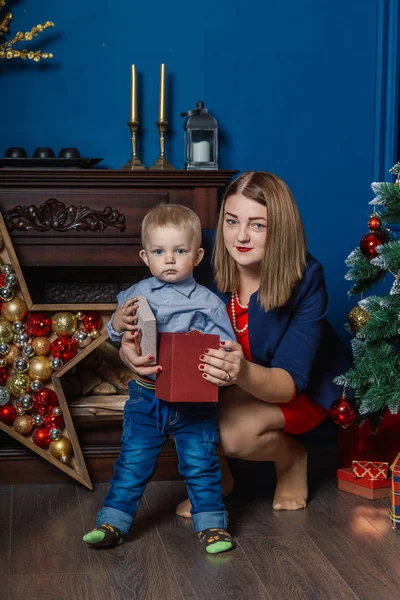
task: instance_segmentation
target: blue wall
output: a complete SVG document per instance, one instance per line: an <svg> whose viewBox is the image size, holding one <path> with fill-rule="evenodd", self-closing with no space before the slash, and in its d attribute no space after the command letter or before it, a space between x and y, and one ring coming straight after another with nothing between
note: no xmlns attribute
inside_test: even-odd
<svg viewBox="0 0 400 600"><path fill-rule="evenodd" d="M368 185L374 178L374 152L376 148L376 86L379 34L379 6L384 0L256 0L224 0L195 3L180 0L147 2L94 0L72 0L68 2L9 0L8 5L14 14L13 33L49 19L57 24L38 38L37 47L54 52L55 59L46 63L25 65L14 61L1 61L0 156L8 146L25 146L30 153L38 146L62 147L77 146L85 157L104 157L103 167L118 168L128 160L130 149L128 126L131 63L136 63L139 75L139 116L141 123L141 158L146 165L152 164L159 154L156 127L160 62L168 64L168 118L171 127L166 155L176 167L183 168L183 122L179 112L192 108L198 100L204 100L211 113L218 119L221 130L220 168L233 169L267 169L286 179L296 197L306 226L310 251L324 263L331 300L331 319L339 333L356 298L348 301L344 259L367 231L368 201L373 197Z"/></svg>

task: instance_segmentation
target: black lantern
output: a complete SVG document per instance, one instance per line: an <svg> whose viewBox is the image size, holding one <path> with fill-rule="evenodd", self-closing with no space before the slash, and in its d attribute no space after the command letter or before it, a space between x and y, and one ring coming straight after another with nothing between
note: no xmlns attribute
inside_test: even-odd
<svg viewBox="0 0 400 600"><path fill-rule="evenodd" d="M184 134L185 168L189 170L203 170L218 169L218 124L216 120L208 111L204 106L204 102L198 101L195 109L182 113L181 116L187 118L184 124Z"/></svg>

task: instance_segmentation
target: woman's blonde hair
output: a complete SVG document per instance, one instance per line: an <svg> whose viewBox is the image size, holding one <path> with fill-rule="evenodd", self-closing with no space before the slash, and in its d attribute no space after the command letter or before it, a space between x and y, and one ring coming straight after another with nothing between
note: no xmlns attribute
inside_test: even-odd
<svg viewBox="0 0 400 600"><path fill-rule="evenodd" d="M148 212L143 219L141 229L141 235L142 245L145 246L146 237L149 229L171 227L178 229L185 228L190 229L199 247L201 243L201 223L199 218L196 213L189 208L185 206L177 204L161 204Z"/></svg>
<svg viewBox="0 0 400 600"><path fill-rule="evenodd" d="M227 199L231 196L240 194L259 203L267 208L267 241L261 266L258 296L259 301L266 311L282 306L288 301L294 288L302 278L306 262L306 239L303 224L294 198L289 188L279 177L264 171L258 172L245 172L232 182L225 193L218 219L216 243L213 254L216 282L220 292L234 292L238 285L238 274L235 262L225 247L223 233L225 206Z"/></svg>

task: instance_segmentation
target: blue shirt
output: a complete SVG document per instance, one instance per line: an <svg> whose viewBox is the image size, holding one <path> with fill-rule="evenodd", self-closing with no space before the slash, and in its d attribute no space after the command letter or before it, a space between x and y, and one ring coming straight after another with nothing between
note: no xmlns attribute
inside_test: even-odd
<svg viewBox="0 0 400 600"><path fill-rule="evenodd" d="M134 296L144 296L148 303L156 319L157 332L184 333L193 330L197 330L203 333L219 335L221 341L231 340L236 341L235 336L226 309L225 303L207 288L197 283L191 275L184 280L176 283L166 283L154 277L143 280L118 294L117 298L119 306L128 299ZM112 341L119 341L124 332L119 333L113 329L112 324L114 313L107 325L107 331Z"/></svg>

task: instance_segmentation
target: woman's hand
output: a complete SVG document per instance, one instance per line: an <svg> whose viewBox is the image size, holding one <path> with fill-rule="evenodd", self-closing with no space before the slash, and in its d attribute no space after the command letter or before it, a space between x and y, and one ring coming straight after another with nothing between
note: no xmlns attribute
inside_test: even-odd
<svg viewBox="0 0 400 600"><path fill-rule="evenodd" d="M143 356L140 355L139 347L140 331L127 331L122 338L120 351L119 352L122 362L140 376L149 376L147 375L158 373L162 371L162 367L158 365L154 365L150 364L154 361L154 356L149 355Z"/></svg>
<svg viewBox="0 0 400 600"><path fill-rule="evenodd" d="M238 383L238 378L245 367L247 362L244 356L243 351L239 343L231 341L220 342L221 347L219 350L213 349L206 349L203 354L199 357L201 362L198 368L203 373L203 377L212 383L218 386L226 386Z"/></svg>
<svg viewBox="0 0 400 600"><path fill-rule="evenodd" d="M139 306L138 302L136 297L127 300L115 311L112 322L112 326L115 331L120 333L124 331L133 331L137 329L137 319L136 312Z"/></svg>

